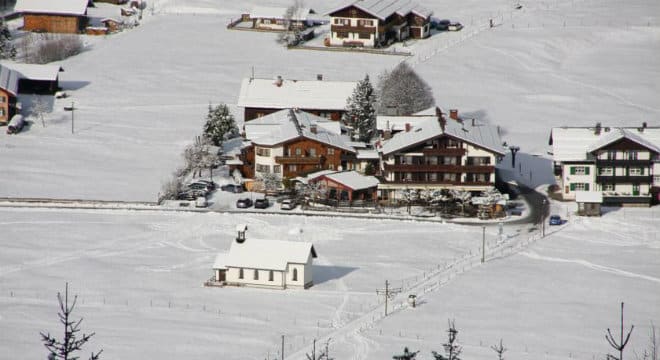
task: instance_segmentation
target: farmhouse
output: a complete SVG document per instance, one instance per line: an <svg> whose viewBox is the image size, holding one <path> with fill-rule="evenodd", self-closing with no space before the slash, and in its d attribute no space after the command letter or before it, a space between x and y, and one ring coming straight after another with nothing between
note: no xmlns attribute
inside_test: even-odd
<svg viewBox="0 0 660 360"><path fill-rule="evenodd" d="M327 13L331 18L331 34L329 39L330 45L339 46L380 47L396 41L400 41L410 38L420 39L430 36L430 20L432 12L409 0L359 0Z"/></svg>
<svg viewBox="0 0 660 360"><path fill-rule="evenodd" d="M481 192L495 185L495 164L505 153L496 127L480 123L474 119L464 120L459 118L457 111L452 111L449 120L442 114L421 119L413 123L407 123L402 131L385 140L378 148L381 154L380 170L383 174L379 187L381 199L394 198L397 191L407 188L412 189L457 189L474 192Z"/></svg>
<svg viewBox="0 0 660 360"><path fill-rule="evenodd" d="M290 15L290 19L286 17L287 8L283 7L275 7L255 6L248 15L249 19L254 29L271 30L281 31L286 30L288 22L289 28L297 28L302 29L308 27L308 15L314 12L308 8L300 8Z"/></svg>
<svg viewBox="0 0 660 360"><path fill-rule="evenodd" d="M16 97L18 93L18 82L20 78L20 73L0 64L0 125L7 125L12 117L17 113L16 104Z"/></svg>
<svg viewBox="0 0 660 360"><path fill-rule="evenodd" d="M313 259L318 257L312 243L277 240L269 240L247 239L245 235L248 225L237 225L238 236L231 245L229 252L218 254L213 265L215 282L227 285L282 289L293 288L300 288L307 289L313 285L313 278L312 265Z"/></svg>
<svg viewBox="0 0 660 360"><path fill-rule="evenodd" d="M593 127L563 127L553 128L550 135L554 164L554 174L563 199L576 200L576 191L595 191L602 192L602 205L648 206L659 200L660 186L660 127L649 127L644 123L639 127L603 127L600 123Z"/></svg>
<svg viewBox="0 0 660 360"><path fill-rule="evenodd" d="M356 153L354 149L348 144L348 139L340 134L340 123L299 110L285 109L249 122L245 124L245 136L254 145L245 149L243 166L248 158L253 158L254 175L269 173L277 174L283 178L291 178L311 171L323 169L337 170L342 166L347 167L344 155Z"/></svg>
<svg viewBox="0 0 660 360"><path fill-rule="evenodd" d="M324 81L319 74L316 81L283 79L280 75L275 79L266 79L246 78L242 82L237 105L244 108L244 118L246 122L272 113L284 109L298 109L336 121L340 120L345 110L347 100L351 95L357 83L340 81Z"/></svg>
<svg viewBox="0 0 660 360"><path fill-rule="evenodd" d="M87 12L88 0L17 0L15 8L15 11L23 15L24 21L23 30L27 31L57 33L79 33L83 31L88 23Z"/></svg>

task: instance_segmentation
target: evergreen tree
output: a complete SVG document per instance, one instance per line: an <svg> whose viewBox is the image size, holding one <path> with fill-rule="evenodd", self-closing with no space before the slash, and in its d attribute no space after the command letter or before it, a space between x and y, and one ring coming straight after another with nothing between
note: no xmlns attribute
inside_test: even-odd
<svg viewBox="0 0 660 360"><path fill-rule="evenodd" d="M353 127L359 140L365 142L369 142L376 132L376 112L375 108L376 100L376 94L367 74L364 79L358 83L351 97L347 99L346 112L343 119L345 123Z"/></svg>
<svg viewBox="0 0 660 360"><path fill-rule="evenodd" d="M402 62L390 72L384 72L380 77L378 86L379 92L379 113L386 115L409 115L434 106L435 102L431 88L406 62Z"/></svg>
<svg viewBox="0 0 660 360"><path fill-rule="evenodd" d="M238 129L236 125L234 117L224 103L214 107L209 103L208 113L206 118L207 120L204 129L204 133L210 138L214 145L218 146L222 146L223 141L237 135L238 133Z"/></svg>
<svg viewBox="0 0 660 360"><path fill-rule="evenodd" d="M432 354L435 360L460 360L459 356L462 351L462 347L457 344L457 338L458 330L456 330L455 325L453 320L449 321L448 336L448 340L443 346L445 350L445 356L434 351L433 350Z"/></svg>
<svg viewBox="0 0 660 360"><path fill-rule="evenodd" d="M6 24L4 20L0 20L0 59L15 59L17 51L15 47L12 42L12 38L11 33Z"/></svg>

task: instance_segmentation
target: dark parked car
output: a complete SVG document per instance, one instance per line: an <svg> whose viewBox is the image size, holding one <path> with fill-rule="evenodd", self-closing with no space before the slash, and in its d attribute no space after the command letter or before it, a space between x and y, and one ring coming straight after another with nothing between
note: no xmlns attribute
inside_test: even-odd
<svg viewBox="0 0 660 360"><path fill-rule="evenodd" d="M549 219L549 225L562 225L562 220L560 216L558 215L551 215Z"/></svg>
<svg viewBox="0 0 660 360"><path fill-rule="evenodd" d="M237 208L248 208L252 206L253 204L252 200L248 198L245 198L237 200L236 205Z"/></svg>
<svg viewBox="0 0 660 360"><path fill-rule="evenodd" d="M217 187L216 183L210 180L198 179L193 183L206 184L207 186L210 190L211 191L215 190Z"/></svg>
<svg viewBox="0 0 660 360"><path fill-rule="evenodd" d="M263 198L261 199L257 199L254 204L255 209L256 208L265 209L269 207L269 201L267 198Z"/></svg>
<svg viewBox="0 0 660 360"><path fill-rule="evenodd" d="M208 192L212 191L212 190L209 184L199 182L195 182L187 185L187 187L188 189L197 190Z"/></svg>
<svg viewBox="0 0 660 360"><path fill-rule="evenodd" d="M221 190L235 193L242 193L244 190L242 185L230 184L226 184L221 186Z"/></svg>
<svg viewBox="0 0 660 360"><path fill-rule="evenodd" d="M434 23L435 27L434 25L435 29L436 29L440 31L447 31L450 24L450 21L448 20L440 20Z"/></svg>
<svg viewBox="0 0 660 360"><path fill-rule="evenodd" d="M180 192L177 196L177 200L195 200L199 197L206 197L206 193L207 194L205 190L197 190L191 189L189 190Z"/></svg>

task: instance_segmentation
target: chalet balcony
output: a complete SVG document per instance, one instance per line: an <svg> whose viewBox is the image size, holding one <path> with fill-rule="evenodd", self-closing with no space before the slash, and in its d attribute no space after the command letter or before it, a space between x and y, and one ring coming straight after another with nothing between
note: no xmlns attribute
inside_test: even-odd
<svg viewBox="0 0 660 360"><path fill-rule="evenodd" d="M275 161L279 164L303 164L301 165L310 164L317 164L321 163L321 157L313 156L276 156Z"/></svg>
<svg viewBox="0 0 660 360"><path fill-rule="evenodd" d="M384 170L390 172L439 172L446 173L444 172L455 173L491 173L495 171L495 167L491 165L484 166L474 165L463 166L461 165L434 165L412 164L384 164Z"/></svg>
<svg viewBox="0 0 660 360"><path fill-rule="evenodd" d="M602 175L595 178L598 183L647 183L649 184L653 182L653 176L649 175L641 175L637 176L633 175L611 176Z"/></svg>
<svg viewBox="0 0 660 360"><path fill-rule="evenodd" d="M385 184L407 186L493 186L495 182L483 181L450 181L442 180L432 181L412 180L408 181L404 179L390 181L381 179L381 183Z"/></svg>
<svg viewBox="0 0 660 360"><path fill-rule="evenodd" d="M434 148L432 149L424 149L423 148L422 153L427 156L463 156L466 154L466 150L461 148Z"/></svg>
<svg viewBox="0 0 660 360"><path fill-rule="evenodd" d="M636 160L614 159L597 159L596 162L597 167L621 167L625 166L636 167L648 167L651 163L651 159L641 160Z"/></svg>
<svg viewBox="0 0 660 360"><path fill-rule="evenodd" d="M331 25L331 32L341 32L362 33L376 33L376 27L360 26L333 25L335 24Z"/></svg>

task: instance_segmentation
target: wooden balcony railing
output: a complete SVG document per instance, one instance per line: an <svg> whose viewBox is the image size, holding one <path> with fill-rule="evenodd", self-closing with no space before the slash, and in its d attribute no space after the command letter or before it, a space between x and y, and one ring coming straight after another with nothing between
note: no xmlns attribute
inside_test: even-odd
<svg viewBox="0 0 660 360"><path fill-rule="evenodd" d="M376 33L376 27L358 26L336 25L331 25L331 32L342 32L363 33Z"/></svg>
<svg viewBox="0 0 660 360"><path fill-rule="evenodd" d="M466 149L460 148L437 148L433 149L423 149L422 152L425 155L432 155L453 156L464 156L466 153Z"/></svg>
<svg viewBox="0 0 660 360"><path fill-rule="evenodd" d="M494 173L495 167L491 165L465 165L467 166L459 165L437 165L415 164L384 164L384 170L390 172L432 172L465 173Z"/></svg>
<svg viewBox="0 0 660 360"><path fill-rule="evenodd" d="M321 161L321 157L311 156L276 156L275 161L279 164L319 164Z"/></svg>

